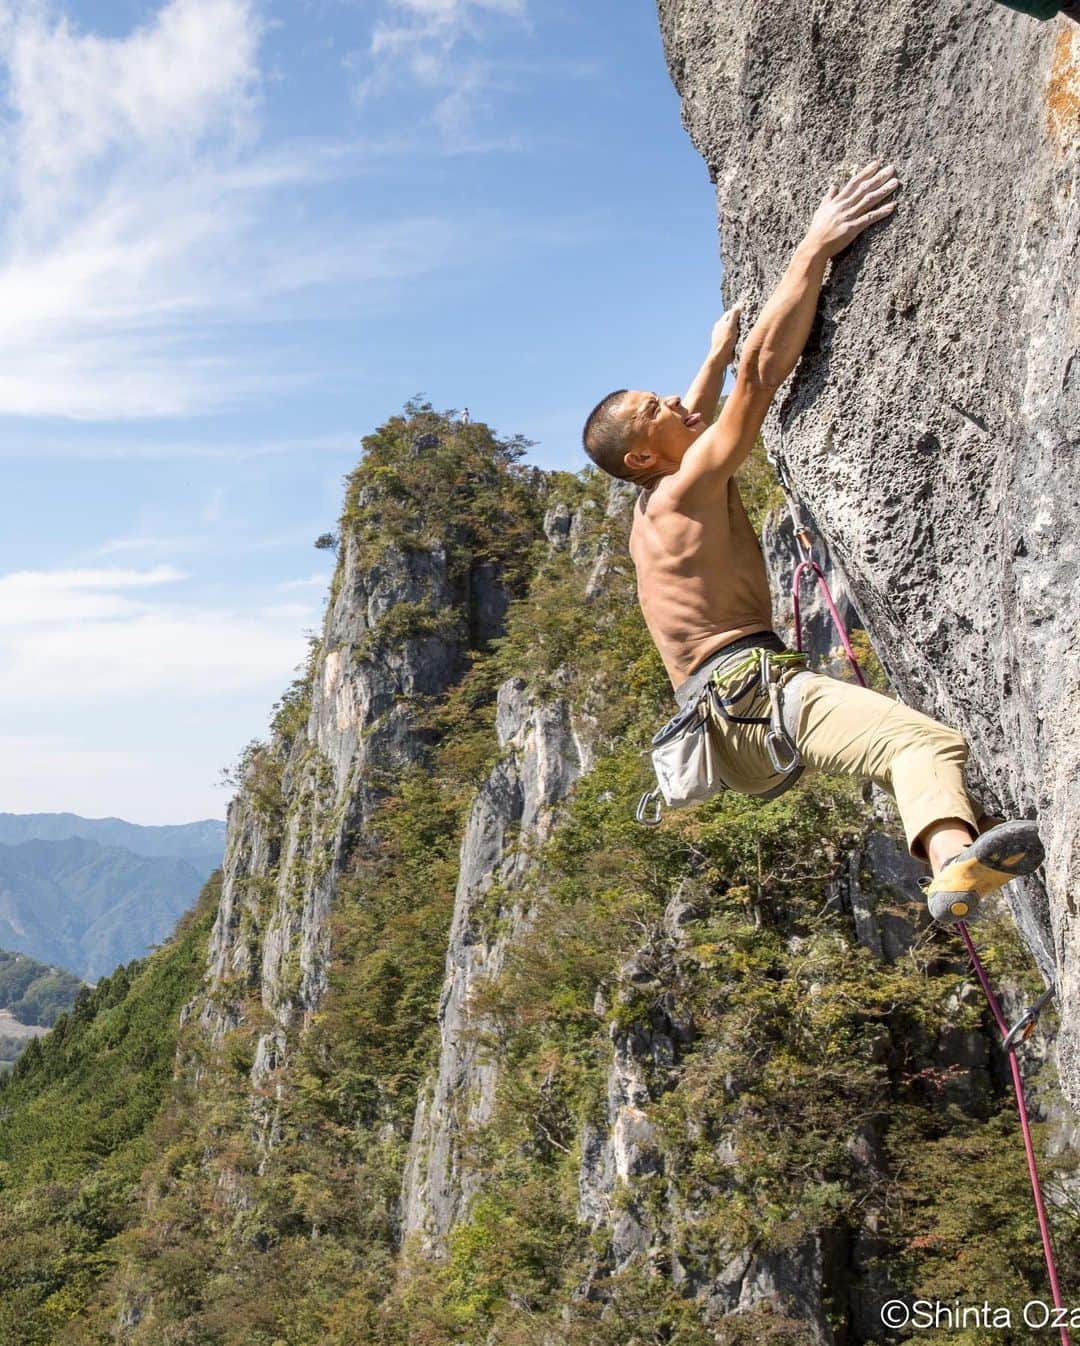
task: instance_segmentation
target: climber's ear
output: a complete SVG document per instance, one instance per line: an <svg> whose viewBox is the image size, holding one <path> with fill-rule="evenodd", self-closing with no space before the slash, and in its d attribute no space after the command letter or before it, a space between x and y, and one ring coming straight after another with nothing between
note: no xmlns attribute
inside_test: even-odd
<svg viewBox="0 0 1080 1346"><path fill-rule="evenodd" d="M658 464L658 458L653 449L639 442L624 454L623 462L629 473L636 476L646 473Z"/></svg>

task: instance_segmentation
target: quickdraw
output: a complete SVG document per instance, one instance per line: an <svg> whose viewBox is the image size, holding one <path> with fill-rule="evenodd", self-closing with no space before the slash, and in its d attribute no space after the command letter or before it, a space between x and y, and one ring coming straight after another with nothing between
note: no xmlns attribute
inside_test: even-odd
<svg viewBox="0 0 1080 1346"><path fill-rule="evenodd" d="M1052 983L1032 1006L1028 1008L1007 1033L1002 1044L1006 1050L1011 1049L1014 1043L1027 1041L1033 1032L1042 1009L1056 993L1056 986Z"/></svg>

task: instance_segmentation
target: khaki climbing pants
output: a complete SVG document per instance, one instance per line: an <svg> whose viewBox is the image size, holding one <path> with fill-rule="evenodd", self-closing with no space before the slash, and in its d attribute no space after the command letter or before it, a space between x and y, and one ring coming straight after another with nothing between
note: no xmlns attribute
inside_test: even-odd
<svg viewBox="0 0 1080 1346"><path fill-rule="evenodd" d="M788 716L792 706L786 705L784 718L793 728L795 745L806 769L869 779L894 796L911 854L920 860L926 857L918 838L929 824L959 818L977 832L976 816L965 789L962 770L969 751L962 735L896 700L847 681L803 670L787 669L779 679L785 701L799 700L797 718ZM768 725L734 725L718 713L710 696L709 703L721 775L730 788L752 795L763 794L783 780L769 759L765 741ZM728 711L741 716L768 717L770 702L757 683Z"/></svg>

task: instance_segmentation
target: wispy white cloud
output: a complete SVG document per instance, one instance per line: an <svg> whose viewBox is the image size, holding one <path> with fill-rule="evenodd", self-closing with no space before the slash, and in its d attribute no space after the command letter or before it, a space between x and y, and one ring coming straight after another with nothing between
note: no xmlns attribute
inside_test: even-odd
<svg viewBox="0 0 1080 1346"><path fill-rule="evenodd" d="M209 543L205 534L146 534L112 538L94 547L90 553L93 558L101 558L138 553L157 553L173 555L204 550Z"/></svg>
<svg viewBox="0 0 1080 1346"><path fill-rule="evenodd" d="M313 589L321 591L326 589L328 584L328 577L326 573L315 573L308 577L281 582L277 587L283 591L292 591L308 589Z"/></svg>
<svg viewBox="0 0 1080 1346"><path fill-rule="evenodd" d="M376 55L422 46L434 38L453 44L465 36L475 35L482 20L493 15L522 19L527 15L527 0L387 0L373 30L372 53Z"/></svg>
<svg viewBox="0 0 1080 1346"><path fill-rule="evenodd" d="M362 286L420 273L447 255L447 229L433 220L384 221L345 229L317 212L273 210L285 190L307 189L358 169L357 153L342 144L263 145L260 139L259 17L251 0L167 0L144 24L125 36L105 38L81 30L41 0L0 2L0 413L102 419L180 415L235 403L287 382L302 384L311 373L282 356L277 368L241 349L229 324L274 312L274 305L308 292L339 293L344 284Z"/></svg>
<svg viewBox="0 0 1080 1346"><path fill-rule="evenodd" d="M108 703L122 703L128 698L151 697L172 703L219 697L244 689L275 689L304 654L303 626L318 619L314 605L276 600L233 609L183 601L157 591L186 577L169 565L143 569L100 569L21 572L0 576L0 703L4 719L14 727L38 710L62 707L67 715Z"/></svg>
<svg viewBox="0 0 1080 1346"><path fill-rule="evenodd" d="M219 771L251 735L265 732L266 710L307 656L306 632L318 623L319 594L270 585L224 605L193 597L188 575L172 565L25 571L0 575L0 807L17 811L69 809L86 815L114 814L150 823L220 815L227 802L217 784Z"/></svg>
<svg viewBox="0 0 1080 1346"><path fill-rule="evenodd" d="M187 557L236 556L287 550L295 552L298 547L311 547L312 529L293 528L265 534L251 535L215 528L208 531L183 533L149 532L112 538L94 547L78 559L96 560L111 557L140 555L148 559L153 556Z"/></svg>
<svg viewBox="0 0 1080 1346"><path fill-rule="evenodd" d="M19 624L36 627L71 621L94 621L125 616L140 611L140 604L130 597L131 592L155 587L185 578L184 573L170 566L159 566L149 570L91 569L46 572L34 571L12 572L0 578L0 642Z"/></svg>
<svg viewBox="0 0 1080 1346"><path fill-rule="evenodd" d="M427 98L427 114L440 135L444 148L452 152L520 148L521 137L496 120L490 101L491 96L508 88L505 69L482 50L493 19L512 20L520 25L528 22L527 0L386 0L373 27L368 52L361 58L352 56L349 63L363 71L354 91L359 102L387 95L406 84L421 91Z"/></svg>

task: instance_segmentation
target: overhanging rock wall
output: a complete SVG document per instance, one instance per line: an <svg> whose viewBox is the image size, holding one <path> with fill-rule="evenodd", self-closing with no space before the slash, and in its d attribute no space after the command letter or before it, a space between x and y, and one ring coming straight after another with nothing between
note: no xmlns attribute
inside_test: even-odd
<svg viewBox="0 0 1080 1346"><path fill-rule="evenodd" d="M1058 1048L1062 1082L1075 1107L1080 1101L1080 933L1076 918L1080 856L1072 841L1080 814L1080 647L1077 612L1080 482L1080 27L1063 18L1042 24L988 0L882 1L872 6L848 0L658 0L668 64L683 102L685 123L716 184L726 300L746 297L748 330L830 182L875 157L895 162L902 185L894 215L865 234L834 264L806 354L766 425L767 445L781 447L798 488L849 579L855 601L896 687L910 703L962 729L972 746L971 785L988 813L1039 815L1047 848L1046 886L1030 882L1011 890L1017 919L1043 971L1059 978L1063 1019Z"/></svg>

